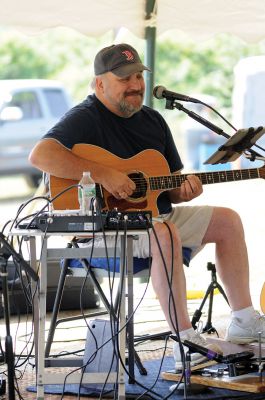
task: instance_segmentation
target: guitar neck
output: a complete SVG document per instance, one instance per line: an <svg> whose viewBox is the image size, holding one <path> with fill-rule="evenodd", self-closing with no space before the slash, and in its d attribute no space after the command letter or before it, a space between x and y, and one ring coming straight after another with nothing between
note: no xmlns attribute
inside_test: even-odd
<svg viewBox="0 0 265 400"><path fill-rule="evenodd" d="M203 185L226 182L246 180L251 179L255 179L260 177L259 169L255 168L251 169L234 170L224 171L219 171L202 173L188 174L174 175L166 176L150 177L149 180L150 190L159 190L172 189L180 187L182 183L186 180L188 175L194 175L198 177L201 181Z"/></svg>

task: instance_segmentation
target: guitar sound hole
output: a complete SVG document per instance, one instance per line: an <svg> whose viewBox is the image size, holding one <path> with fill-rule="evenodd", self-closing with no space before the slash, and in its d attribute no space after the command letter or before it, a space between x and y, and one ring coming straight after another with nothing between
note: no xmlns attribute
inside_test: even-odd
<svg viewBox="0 0 265 400"><path fill-rule="evenodd" d="M145 178L143 174L139 172L140 173L132 173L128 174L128 177L132 180L133 180L136 186L136 188L132 195L131 194L130 198L137 199L141 198L146 196L147 187L147 183Z"/></svg>

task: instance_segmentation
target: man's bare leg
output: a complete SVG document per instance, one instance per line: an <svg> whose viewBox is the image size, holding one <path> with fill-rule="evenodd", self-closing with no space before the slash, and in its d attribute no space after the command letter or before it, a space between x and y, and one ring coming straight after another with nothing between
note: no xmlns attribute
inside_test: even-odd
<svg viewBox="0 0 265 400"><path fill-rule="evenodd" d="M164 265L157 242L153 234L151 236L152 260L153 258L151 273L153 287L159 300L163 312L172 332L175 332L177 328L176 325L175 313L173 305L173 300L171 300L171 307L169 310L169 295L170 293L168 281L166 276L165 267L168 272L169 280L172 275L171 291L174 301L178 322L178 329L181 331L191 327L190 319L188 314L187 307L186 282L183 266L182 247L177 231L173 224L167 222L171 229L173 244L173 263L172 260L172 250L170 232L165 224L155 224L155 229L161 249L166 264Z"/></svg>
<svg viewBox="0 0 265 400"><path fill-rule="evenodd" d="M241 219L235 211L226 208L216 207L214 210L209 226L203 240L203 243L216 243L216 269L224 285L232 310L238 310L248 307L252 305L250 294L249 281L249 267L247 251Z"/></svg>

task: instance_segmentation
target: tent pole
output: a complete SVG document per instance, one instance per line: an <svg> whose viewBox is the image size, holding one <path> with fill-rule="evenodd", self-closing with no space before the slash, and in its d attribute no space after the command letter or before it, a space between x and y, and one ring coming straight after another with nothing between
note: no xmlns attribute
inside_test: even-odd
<svg viewBox="0 0 265 400"><path fill-rule="evenodd" d="M156 27L151 26L147 26L145 29L146 51L145 52L145 65L151 69L152 73L146 72L145 75L146 88L145 101L145 105L150 106L148 107L153 107L153 95L152 95L154 83L155 63L155 54L156 32ZM152 19L154 11L156 0L146 0L146 21Z"/></svg>

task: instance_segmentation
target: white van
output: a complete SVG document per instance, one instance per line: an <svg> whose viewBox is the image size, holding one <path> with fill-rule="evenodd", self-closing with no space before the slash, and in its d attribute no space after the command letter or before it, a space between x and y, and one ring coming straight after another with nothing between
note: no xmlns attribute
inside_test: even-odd
<svg viewBox="0 0 265 400"><path fill-rule="evenodd" d="M41 176L41 172L32 167L28 160L29 153L36 143L58 120L64 113L72 107L72 102L63 85L56 81L37 79L29 79L17 80L0 80L0 175L19 174L25 174L29 183L33 185L37 184Z"/></svg>
<svg viewBox="0 0 265 400"><path fill-rule="evenodd" d="M233 123L236 129L263 126L265 126L265 56L252 56L240 60L234 68L233 109ZM241 167L245 168L258 167L264 164L260 161L252 162L242 156L240 160ZM264 148L265 148L265 134L256 143ZM264 157L265 152L254 146L251 148Z"/></svg>

